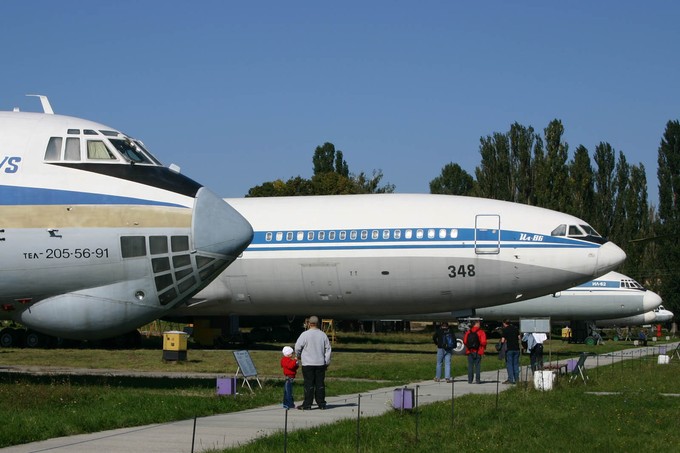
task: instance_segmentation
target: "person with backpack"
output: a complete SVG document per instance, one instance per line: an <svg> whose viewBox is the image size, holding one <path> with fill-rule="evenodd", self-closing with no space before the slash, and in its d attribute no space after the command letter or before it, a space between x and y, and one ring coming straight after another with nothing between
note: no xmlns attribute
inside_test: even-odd
<svg viewBox="0 0 680 453"><path fill-rule="evenodd" d="M501 342L507 346L506 355L506 367L508 376L507 380L502 383L504 384L514 384L518 382L520 377L519 365L520 351L520 336L519 329L510 323L507 319L503 321L503 327L501 331Z"/></svg>
<svg viewBox="0 0 680 453"><path fill-rule="evenodd" d="M484 354L487 343L487 338L485 333L481 328L481 323L479 320L475 320L472 327L465 333L463 340L466 348L466 352L468 363L468 383L472 383L474 377L477 384L481 384L481 361Z"/></svg>
<svg viewBox="0 0 680 453"><path fill-rule="evenodd" d="M438 383L441 379L442 373L442 364L444 364L444 376L447 382L451 382L451 356L456 343L456 339L454 335L450 330L447 322L442 322L433 335L433 341L437 348L437 357L435 378L434 381Z"/></svg>

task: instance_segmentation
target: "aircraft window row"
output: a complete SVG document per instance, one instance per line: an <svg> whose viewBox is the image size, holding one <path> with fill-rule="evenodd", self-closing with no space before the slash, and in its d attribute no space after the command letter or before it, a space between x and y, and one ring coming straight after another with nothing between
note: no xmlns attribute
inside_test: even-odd
<svg viewBox="0 0 680 453"><path fill-rule="evenodd" d="M301 242L305 240L309 242L315 241L346 241L349 236L349 241L355 241L359 238L363 241L369 240L369 234L372 241L381 240L400 240L402 237L407 240L415 238L420 240L426 238L430 240L435 239L456 239L458 236L458 229L444 229L446 228L432 229L419 229L371 230L309 231L265 232L265 242L283 242L285 237L285 242L290 242L294 240Z"/></svg>
<svg viewBox="0 0 680 453"><path fill-rule="evenodd" d="M44 161L103 161L116 162L122 160L137 164L150 164L163 165L148 152L140 141L123 138L94 139L74 137L50 137L44 155ZM119 136L119 133L112 131L100 131L103 135L108 137ZM83 135L99 135L95 130L82 130ZM72 135L76 134L80 135L80 129L69 129L68 134ZM84 148L81 153L81 142Z"/></svg>
<svg viewBox="0 0 680 453"><path fill-rule="evenodd" d="M127 258L142 257L147 255L147 242L145 236L121 236L121 250L123 258ZM168 254L168 238L165 236L150 236L148 240L150 255ZM174 253L189 252L189 246L188 236L170 236L170 250ZM173 257L173 264L175 267L187 265L190 262L189 255L178 255Z"/></svg>

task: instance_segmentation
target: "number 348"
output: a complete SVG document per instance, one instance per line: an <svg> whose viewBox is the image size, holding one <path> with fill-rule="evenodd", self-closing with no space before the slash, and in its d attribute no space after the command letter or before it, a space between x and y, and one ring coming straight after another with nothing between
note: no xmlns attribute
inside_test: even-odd
<svg viewBox="0 0 680 453"><path fill-rule="evenodd" d="M449 271L448 275L450 278L463 277L475 277L476 274L475 269L475 265L471 264L465 265L458 265L460 266L452 265L448 266L448 271Z"/></svg>

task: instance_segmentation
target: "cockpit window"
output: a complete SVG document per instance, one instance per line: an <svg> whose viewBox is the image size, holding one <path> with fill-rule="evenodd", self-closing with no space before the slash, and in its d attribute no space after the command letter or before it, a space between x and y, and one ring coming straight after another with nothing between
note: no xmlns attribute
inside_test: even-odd
<svg viewBox="0 0 680 453"><path fill-rule="evenodd" d="M56 161L60 160L61 156L62 138L60 137L51 137L48 143L45 154L44 159L46 161Z"/></svg>
<svg viewBox="0 0 680 453"><path fill-rule="evenodd" d="M147 150L142 142L138 140L134 140L134 143L144 152L146 156L156 164L162 167L162 163L159 161Z"/></svg>
<svg viewBox="0 0 680 453"><path fill-rule="evenodd" d="M585 234L578 226L574 225L569 225L568 230L568 236L585 236Z"/></svg>
<svg viewBox="0 0 680 453"><path fill-rule="evenodd" d="M129 160L134 163L141 163L150 164L151 162L144 154L140 148L133 142L129 140L115 139L111 138L110 141L113 145L123 156Z"/></svg>
<svg viewBox="0 0 680 453"><path fill-rule="evenodd" d="M601 237L601 235L589 225L580 225L580 226L586 233L587 234L592 236Z"/></svg>
<svg viewBox="0 0 680 453"><path fill-rule="evenodd" d="M112 160L116 159L112 152L108 149L103 141L99 140L87 140L87 158L100 160L101 159Z"/></svg>
<svg viewBox="0 0 680 453"><path fill-rule="evenodd" d="M66 146L64 156L64 160L69 161L81 161L80 152L80 138L70 138L70 137L66 139Z"/></svg>
<svg viewBox="0 0 680 453"><path fill-rule="evenodd" d="M116 137L120 134L119 133L115 131L103 130L98 131L105 136L110 137Z"/></svg>
<svg viewBox="0 0 680 453"><path fill-rule="evenodd" d="M644 288L641 284L636 281L632 279L622 279L620 283L620 286L625 288L638 289L644 290Z"/></svg>
<svg viewBox="0 0 680 453"><path fill-rule="evenodd" d="M565 224L561 224L551 232L551 235L554 236L566 236L566 226Z"/></svg>
<svg viewBox="0 0 680 453"><path fill-rule="evenodd" d="M86 135L98 135L96 131L88 129L84 129L86 130L83 130L83 134Z"/></svg>
<svg viewBox="0 0 680 453"><path fill-rule="evenodd" d="M576 225L571 225L561 224L551 232L551 236L564 237L564 236L582 239L593 243L603 244L608 241L603 238L590 226L586 224Z"/></svg>

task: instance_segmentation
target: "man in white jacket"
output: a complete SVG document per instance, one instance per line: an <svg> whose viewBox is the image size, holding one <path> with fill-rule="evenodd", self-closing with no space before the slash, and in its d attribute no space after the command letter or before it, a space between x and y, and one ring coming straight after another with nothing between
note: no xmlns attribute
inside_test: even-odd
<svg viewBox="0 0 680 453"><path fill-rule="evenodd" d="M295 353L300 358L304 383L304 399L302 405L298 405L298 409L305 410L311 410L312 402L315 399L319 409L326 409L325 390L325 372L331 360L331 346L328 337L323 331L318 328L319 320L317 316L310 316L308 323L308 329L300 335L295 345Z"/></svg>

